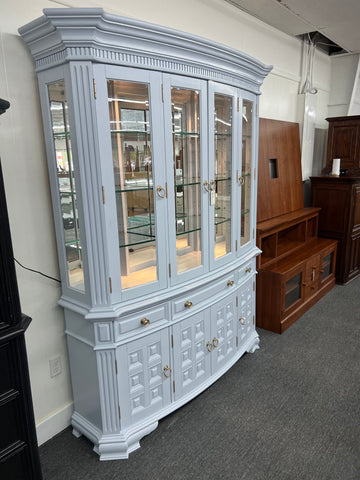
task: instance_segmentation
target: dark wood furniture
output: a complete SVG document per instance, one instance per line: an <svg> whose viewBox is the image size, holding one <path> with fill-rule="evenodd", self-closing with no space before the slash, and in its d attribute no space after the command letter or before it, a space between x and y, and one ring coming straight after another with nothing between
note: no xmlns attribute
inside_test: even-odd
<svg viewBox="0 0 360 480"><path fill-rule="evenodd" d="M298 124L265 119L260 119L259 138L259 163L257 244L263 253L258 257L257 298L257 326L281 334L307 310L331 289L335 283L336 241L318 237L319 208L310 207L304 208L301 170L299 129Z"/></svg>
<svg viewBox="0 0 360 480"><path fill-rule="evenodd" d="M319 177L311 177L311 199L312 205L321 208L319 219L319 235L323 237L338 239L336 271L336 281L341 284L345 284L356 277L360 274L360 177L342 176L338 177L324 176Z"/></svg>
<svg viewBox="0 0 360 480"><path fill-rule="evenodd" d="M29 317L21 313L8 218L1 166L0 162L0 324L0 478L6 480L38 480L42 478L39 459L31 395L28 367L24 334L31 321ZM0 110L4 104L0 100Z"/></svg>
<svg viewBox="0 0 360 480"><path fill-rule="evenodd" d="M340 170L347 170L347 175L354 176L360 176L360 116L347 116L345 117L334 117L325 119L329 122L326 166L323 172L325 174L329 174L332 170L333 158L340 158Z"/></svg>

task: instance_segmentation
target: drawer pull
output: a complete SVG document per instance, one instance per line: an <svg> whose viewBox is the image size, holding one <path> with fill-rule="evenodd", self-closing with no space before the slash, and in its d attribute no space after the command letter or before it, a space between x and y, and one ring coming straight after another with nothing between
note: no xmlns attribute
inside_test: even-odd
<svg viewBox="0 0 360 480"><path fill-rule="evenodd" d="M212 343L213 347L216 348L219 344L219 340L215 337L214 336Z"/></svg>
<svg viewBox="0 0 360 480"><path fill-rule="evenodd" d="M170 367L169 368L167 364L163 369L164 376L167 378L169 378L171 375L172 371Z"/></svg>
<svg viewBox="0 0 360 480"><path fill-rule="evenodd" d="M184 306L186 308L191 308L193 305L191 301L185 301Z"/></svg>
<svg viewBox="0 0 360 480"><path fill-rule="evenodd" d="M150 320L145 317L143 317L140 322L142 322L140 323L144 326L148 326L150 324Z"/></svg>
<svg viewBox="0 0 360 480"><path fill-rule="evenodd" d="M206 343L206 346L207 350L211 353L214 347L212 343L209 341Z"/></svg>
<svg viewBox="0 0 360 480"><path fill-rule="evenodd" d="M251 273L252 270L251 267L247 267L245 270L246 273Z"/></svg>
<svg viewBox="0 0 360 480"><path fill-rule="evenodd" d="M232 280L228 280L227 282L227 286L231 286L232 287L234 285L234 281Z"/></svg>
<svg viewBox="0 0 360 480"><path fill-rule="evenodd" d="M246 323L246 322L245 318L241 317L239 317L239 322L240 320L241 325L245 325Z"/></svg>

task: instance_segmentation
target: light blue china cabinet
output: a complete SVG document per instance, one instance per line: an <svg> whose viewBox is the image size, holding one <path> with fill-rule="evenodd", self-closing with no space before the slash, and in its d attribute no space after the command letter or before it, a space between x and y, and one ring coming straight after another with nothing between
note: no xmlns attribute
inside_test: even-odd
<svg viewBox="0 0 360 480"><path fill-rule="evenodd" d="M141 438L156 428L159 420L198 395L222 375L245 353L258 349L259 339L255 327L255 259L259 252L255 244L259 88L271 68L235 50L198 37L167 28L108 14L97 8L81 9L46 9L43 16L19 30L35 61L39 84L62 284L60 305L64 308L74 399L73 429L75 435L83 434L91 440L102 460L125 458L138 447Z"/></svg>

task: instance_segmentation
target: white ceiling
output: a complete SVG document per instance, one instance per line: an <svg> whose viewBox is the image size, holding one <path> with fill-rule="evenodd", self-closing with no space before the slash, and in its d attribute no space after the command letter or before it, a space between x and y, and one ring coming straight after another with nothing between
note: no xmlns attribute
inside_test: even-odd
<svg viewBox="0 0 360 480"><path fill-rule="evenodd" d="M350 53L360 53L360 0L224 0L268 24L292 36L302 35L311 32L319 32L346 51Z"/></svg>

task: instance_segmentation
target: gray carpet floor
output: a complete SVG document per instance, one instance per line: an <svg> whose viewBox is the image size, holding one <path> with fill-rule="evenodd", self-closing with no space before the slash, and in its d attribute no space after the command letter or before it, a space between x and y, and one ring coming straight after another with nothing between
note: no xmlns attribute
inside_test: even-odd
<svg viewBox="0 0 360 480"><path fill-rule="evenodd" d="M100 462L87 439L73 437L69 428L39 448L44 480L146 480L234 479L242 480L360 480L360 277L346 286L337 286L306 313L281 336L259 328L261 349L252 354L247 354L217 382L197 398L161 421L157 429L141 441L141 448L131 454L128 460Z"/></svg>

